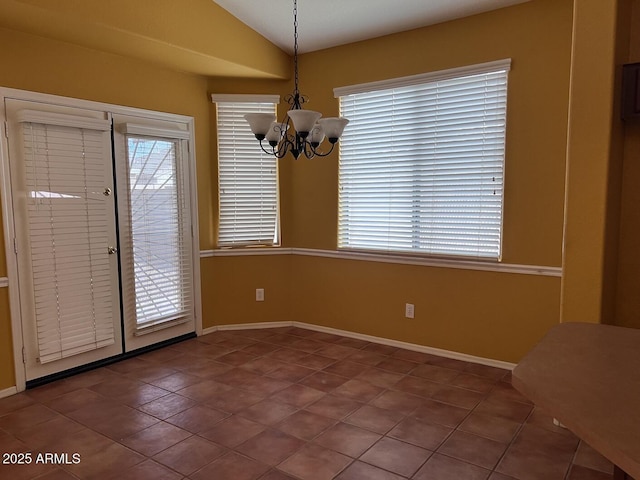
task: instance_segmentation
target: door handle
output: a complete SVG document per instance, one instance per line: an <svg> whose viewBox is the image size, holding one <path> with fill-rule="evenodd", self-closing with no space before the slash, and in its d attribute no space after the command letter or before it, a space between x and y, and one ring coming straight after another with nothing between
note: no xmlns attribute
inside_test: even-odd
<svg viewBox="0 0 640 480"><path fill-rule="evenodd" d="M116 247L110 246L108 248L108 254L112 255L114 254L118 251Z"/></svg>

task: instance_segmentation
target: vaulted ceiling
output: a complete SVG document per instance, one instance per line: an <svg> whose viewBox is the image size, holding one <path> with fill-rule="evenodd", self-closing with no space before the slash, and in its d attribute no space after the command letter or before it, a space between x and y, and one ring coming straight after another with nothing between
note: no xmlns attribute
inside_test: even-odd
<svg viewBox="0 0 640 480"><path fill-rule="evenodd" d="M525 2L530 0L315 0L298 0L297 5L299 28L299 51L303 53L368 39L430 25L485 12ZM293 47L293 0L212 0L285 51L292 53Z"/></svg>
<svg viewBox="0 0 640 480"><path fill-rule="evenodd" d="M293 40L293 0L4 0L0 0L0 27L24 32L111 53L153 62L175 70L215 77L264 78L285 79L291 75L290 56ZM300 45L301 53L394 33L528 1L523 0L298 0Z"/></svg>

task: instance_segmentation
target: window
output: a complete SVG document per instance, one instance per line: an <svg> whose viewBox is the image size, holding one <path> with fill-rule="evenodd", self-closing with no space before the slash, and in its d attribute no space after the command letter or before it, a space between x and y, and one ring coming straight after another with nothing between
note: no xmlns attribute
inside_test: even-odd
<svg viewBox="0 0 640 480"><path fill-rule="evenodd" d="M277 245L279 240L279 207L277 158L262 152L244 117L248 112L277 113L276 108L279 98L274 96L213 95L213 100L217 105L219 211L218 238L218 247L228 247L258 245Z"/></svg>
<svg viewBox="0 0 640 480"><path fill-rule="evenodd" d="M167 138L142 136L130 132L134 129L127 125L126 148L129 177L129 193L131 240L130 247L133 259L133 291L135 299L136 325L139 330L169 322L177 323L189 320L193 308L191 281L192 271L190 243L185 241L190 235L190 216L188 198L185 194L184 163L182 149L184 140Z"/></svg>
<svg viewBox="0 0 640 480"><path fill-rule="evenodd" d="M199 254L194 244L195 232L193 222L194 207L191 189L194 181L191 169L193 165L190 154L191 132L188 123L183 123L177 118L153 119L117 114L112 115L114 126L114 138L119 212L127 212L119 216L122 298L125 321L125 338L128 351L168 338L193 331L197 305L194 277L197 273L193 255Z"/></svg>
<svg viewBox="0 0 640 480"><path fill-rule="evenodd" d="M340 142L339 248L469 257L500 260L501 242L507 87L510 60L428 74L336 89L335 94L340 100L341 114L351 120Z"/></svg>

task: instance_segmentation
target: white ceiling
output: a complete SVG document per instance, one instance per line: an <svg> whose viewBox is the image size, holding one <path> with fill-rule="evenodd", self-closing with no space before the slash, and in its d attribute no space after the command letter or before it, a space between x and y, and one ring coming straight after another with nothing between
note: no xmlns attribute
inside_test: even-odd
<svg viewBox="0 0 640 480"><path fill-rule="evenodd" d="M303 53L372 38L464 17L525 2L530 0L298 0L298 16L299 52ZM288 53L293 53L293 0L213 0L213 1Z"/></svg>

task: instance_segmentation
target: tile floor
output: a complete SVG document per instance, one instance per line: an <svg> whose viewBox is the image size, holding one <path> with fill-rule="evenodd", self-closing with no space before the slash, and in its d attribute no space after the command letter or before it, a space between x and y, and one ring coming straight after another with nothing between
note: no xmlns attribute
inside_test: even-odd
<svg viewBox="0 0 640 480"><path fill-rule="evenodd" d="M32 453L30 465L0 465L1 479L227 480L330 480L428 480L555 480L611 480L613 465L567 431L553 426L551 418L533 406L510 386L509 371L293 327L213 333L0 400L0 453ZM43 453L69 454L54 461L41 462ZM3 460L17 459L5 454Z"/></svg>

